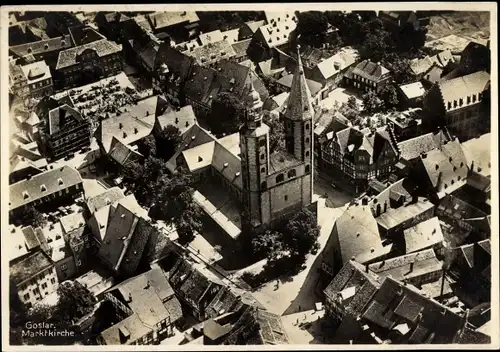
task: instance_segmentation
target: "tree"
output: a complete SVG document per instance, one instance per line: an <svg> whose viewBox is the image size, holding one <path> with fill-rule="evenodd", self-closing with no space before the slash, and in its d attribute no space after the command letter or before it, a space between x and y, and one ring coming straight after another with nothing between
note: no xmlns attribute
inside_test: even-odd
<svg viewBox="0 0 500 352"><path fill-rule="evenodd" d="M262 234L255 236L252 240L252 247L255 253L267 257L269 261L276 260L285 250L283 234L277 231L267 230Z"/></svg>
<svg viewBox="0 0 500 352"><path fill-rule="evenodd" d="M350 96L348 99L347 104L348 107L352 109L358 109L358 106L356 98L354 96Z"/></svg>
<svg viewBox="0 0 500 352"><path fill-rule="evenodd" d="M319 228L317 224L317 220L315 214L305 208L291 218L287 223L284 229L284 233L288 248L294 256L302 257L313 251L318 249L319 245L317 241L319 234Z"/></svg>
<svg viewBox="0 0 500 352"><path fill-rule="evenodd" d="M244 115L244 106L241 100L232 93L230 92L221 92L213 100L211 106L211 111L208 118L207 123L214 135L219 136L225 134L231 134L237 132L243 121Z"/></svg>
<svg viewBox="0 0 500 352"><path fill-rule="evenodd" d="M149 156L155 156L156 154L156 141L153 135L152 136L151 134L146 137L140 140L138 144L138 152L144 156L145 158L149 158Z"/></svg>
<svg viewBox="0 0 500 352"><path fill-rule="evenodd" d="M177 229L179 236L187 239L191 239L194 233L200 231L202 226L201 218L203 213L199 206L193 200L194 189L191 186L192 181L190 175L181 169L171 176L167 175L162 176L158 182L158 190L154 197L156 210L154 213L156 218L175 225Z"/></svg>
<svg viewBox="0 0 500 352"><path fill-rule="evenodd" d="M37 227L42 227L46 224L46 220L41 212L36 209L33 205L32 205L25 207L22 211L19 217L19 219L22 223L23 225Z"/></svg>
<svg viewBox="0 0 500 352"><path fill-rule="evenodd" d="M409 59L401 54L397 53L388 53L384 55L381 61L382 65L391 71L392 76L396 84L402 84L411 82L411 76L409 75L410 67Z"/></svg>
<svg viewBox="0 0 500 352"><path fill-rule="evenodd" d="M359 107L358 107L356 102L353 104L343 102L338 111L350 121L353 122L359 118L360 114Z"/></svg>
<svg viewBox="0 0 500 352"><path fill-rule="evenodd" d="M283 122L279 120L279 117L271 115L268 111L264 113L263 122L270 128L269 137L269 146L271 154L272 153L286 150L285 149L285 130Z"/></svg>
<svg viewBox="0 0 500 352"><path fill-rule="evenodd" d="M389 33L381 29L372 30L366 34L365 38L360 48L359 52L362 59L369 59L375 62L379 62L390 49L391 51L391 39Z"/></svg>
<svg viewBox="0 0 500 352"><path fill-rule="evenodd" d="M89 290L77 281L66 281L59 285L57 291L58 297L59 297L54 316L62 322L60 323L75 321L92 312L96 303L96 299Z"/></svg>
<svg viewBox="0 0 500 352"><path fill-rule="evenodd" d="M172 125L168 125L167 127L160 132L156 138L156 146L157 156L165 161L169 160L175 153L182 142L182 137L180 131L177 127Z"/></svg>
<svg viewBox="0 0 500 352"><path fill-rule="evenodd" d="M297 23L296 34L299 35L300 41L302 43L316 47L323 44L326 33L329 27L328 19L325 13L320 11L307 11L305 12L301 12L297 14Z"/></svg>
<svg viewBox="0 0 500 352"><path fill-rule="evenodd" d="M154 198L158 192L158 180L164 175L168 173L168 170L162 160L153 156L150 156L142 162L144 163L135 162L131 162L121 169L121 174L123 178L122 183L128 190L134 194L137 200L142 206L149 207L154 203Z"/></svg>
<svg viewBox="0 0 500 352"><path fill-rule="evenodd" d="M393 108L397 106L398 106L399 102L398 95L397 91L394 85L390 84L383 87L380 93L380 97L382 100L384 104L384 108L387 109Z"/></svg>
<svg viewBox="0 0 500 352"><path fill-rule="evenodd" d="M382 100L380 99L374 91L370 91L366 93L365 93L362 98L363 100L364 110L369 113L374 113L379 111L383 108L382 104L383 104Z"/></svg>

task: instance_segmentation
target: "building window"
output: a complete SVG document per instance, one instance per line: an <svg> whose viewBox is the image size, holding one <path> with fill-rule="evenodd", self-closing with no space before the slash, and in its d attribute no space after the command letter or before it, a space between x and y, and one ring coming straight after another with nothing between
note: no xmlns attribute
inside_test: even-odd
<svg viewBox="0 0 500 352"><path fill-rule="evenodd" d="M448 110L451 109L451 102L448 102Z"/></svg>
<svg viewBox="0 0 500 352"><path fill-rule="evenodd" d="M42 289L46 289L47 287L47 283L44 283L41 285Z"/></svg>
<svg viewBox="0 0 500 352"><path fill-rule="evenodd" d="M27 294L24 294L24 298L25 302L27 299L28 301L30 297L29 293L25 293Z"/></svg>
<svg viewBox="0 0 500 352"><path fill-rule="evenodd" d="M291 178L296 176L296 170L294 169L290 170L288 172L288 178Z"/></svg>
<svg viewBox="0 0 500 352"><path fill-rule="evenodd" d="M51 284L55 284L56 281L55 278L51 278Z"/></svg>
<svg viewBox="0 0 500 352"><path fill-rule="evenodd" d="M36 287L33 291L34 294L39 294L39 289L37 288Z"/></svg>
<svg viewBox="0 0 500 352"><path fill-rule="evenodd" d="M310 171L310 165L306 165L305 168L305 173L309 173Z"/></svg>
<svg viewBox="0 0 500 352"><path fill-rule="evenodd" d="M266 145L266 140L264 139L260 139L259 142L259 146L262 147Z"/></svg>
<svg viewBox="0 0 500 352"><path fill-rule="evenodd" d="M305 144L309 144L310 140L311 139L307 138L305 140Z"/></svg>
<svg viewBox="0 0 500 352"><path fill-rule="evenodd" d="M309 130L309 124L306 124L305 127L306 130Z"/></svg>
<svg viewBox="0 0 500 352"><path fill-rule="evenodd" d="M306 151L305 154L306 157L309 157L310 153L309 151Z"/></svg>
<svg viewBox="0 0 500 352"><path fill-rule="evenodd" d="M62 264L61 266L61 270L67 270L67 265L66 264Z"/></svg>
<svg viewBox="0 0 500 352"><path fill-rule="evenodd" d="M260 155L260 160L264 160L265 159L265 155L263 154Z"/></svg>
<svg viewBox="0 0 500 352"><path fill-rule="evenodd" d="M266 181L263 181L261 184L261 188L264 189L267 187Z"/></svg>
<svg viewBox="0 0 500 352"><path fill-rule="evenodd" d="M286 194L284 198L286 202L287 200L288 202L288 196Z"/></svg>
<svg viewBox="0 0 500 352"><path fill-rule="evenodd" d="M265 173L265 169L266 171L265 167L262 167L261 169L261 173Z"/></svg>
<svg viewBox="0 0 500 352"><path fill-rule="evenodd" d="M280 174L276 176L276 183L279 183L284 181L284 175L282 174Z"/></svg>

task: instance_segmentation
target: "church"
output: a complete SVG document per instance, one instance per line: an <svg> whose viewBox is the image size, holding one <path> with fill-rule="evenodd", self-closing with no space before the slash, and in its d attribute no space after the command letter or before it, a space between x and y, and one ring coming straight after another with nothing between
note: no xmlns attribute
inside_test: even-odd
<svg viewBox="0 0 500 352"><path fill-rule="evenodd" d="M286 151L281 151L270 153L269 144L269 127L263 122L262 101L251 83L246 100L246 120L240 131L240 150L243 196L243 202L242 227L249 226L253 228L266 227L275 221L312 204L313 188L313 124L314 110L312 104L311 94L307 85L299 52L297 53L298 61L293 79L287 106L280 118L285 128L285 139Z"/></svg>
<svg viewBox="0 0 500 352"><path fill-rule="evenodd" d="M280 116L285 132L285 147L283 151L270 152L270 128L263 121L264 113L262 100L254 86L251 71L247 77L243 97L245 108L245 121L238 132L218 139L195 123L189 131L184 133L184 142L168 164L176 167L183 167L190 172L197 183L194 199L225 234L235 240L241 232L259 232L273 226L278 221L312 204L313 188L313 122L314 112L311 95L307 85L300 56L293 79L287 107Z"/></svg>

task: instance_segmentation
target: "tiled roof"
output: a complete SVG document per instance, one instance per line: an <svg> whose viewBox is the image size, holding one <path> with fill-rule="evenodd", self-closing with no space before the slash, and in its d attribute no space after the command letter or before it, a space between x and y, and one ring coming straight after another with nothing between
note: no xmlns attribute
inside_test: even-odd
<svg viewBox="0 0 500 352"><path fill-rule="evenodd" d="M344 70L354 64L357 60L359 55L357 50L348 47L340 49L341 51L330 57L318 63L317 68L325 80L330 78L334 75L343 70Z"/></svg>
<svg viewBox="0 0 500 352"><path fill-rule="evenodd" d="M224 39L222 32L218 29L218 30L200 34L199 36L199 40L201 44L201 45L205 45L209 43L214 43L220 41Z"/></svg>
<svg viewBox="0 0 500 352"><path fill-rule="evenodd" d="M184 22L192 23L200 21L195 11L159 11L152 14L148 14L147 17L150 23L153 30L158 30L170 27Z"/></svg>
<svg viewBox="0 0 500 352"><path fill-rule="evenodd" d="M445 50L436 55L432 56L427 56L421 59L414 59L410 61L410 67L414 75L418 75L426 73L430 70L433 65L440 68L445 68L449 62L454 60L452 54L450 50Z"/></svg>
<svg viewBox="0 0 500 352"><path fill-rule="evenodd" d="M361 314L363 309L370 300L374 292L380 287L381 279L375 273L366 270L365 266L353 260L349 260L344 265L324 291L326 297L331 300L338 302L340 301L345 310L354 316Z"/></svg>
<svg viewBox="0 0 500 352"><path fill-rule="evenodd" d="M439 194L448 194L459 188L466 183L468 173L467 162L459 140L454 140L442 145L441 149L434 149L419 157L430 181L435 190Z"/></svg>
<svg viewBox="0 0 500 352"><path fill-rule="evenodd" d="M444 240L442 231L438 217L434 217L405 230L404 231L404 237L406 249L406 253L410 253L418 251L432 246L440 243Z"/></svg>
<svg viewBox="0 0 500 352"><path fill-rule="evenodd" d="M226 324L223 326L221 325L217 322L212 319L209 319L203 323L203 332L204 336L205 336L211 340L214 341L226 335L232 330L232 326L230 324Z"/></svg>
<svg viewBox="0 0 500 352"><path fill-rule="evenodd" d="M31 54L34 55L39 55L46 52L65 50L70 48L74 45L71 40L71 36L69 34L61 37L53 38L30 43L13 46L9 46L9 51L18 56L21 57Z"/></svg>
<svg viewBox="0 0 500 352"><path fill-rule="evenodd" d="M232 43L232 47L235 53L235 57L239 58L247 55L247 51L252 39L249 39L245 40L239 41Z"/></svg>
<svg viewBox="0 0 500 352"><path fill-rule="evenodd" d="M54 109L49 111L49 135L53 135L64 129L69 125L76 123L85 123L86 121L78 111L74 108L66 104Z"/></svg>
<svg viewBox="0 0 500 352"><path fill-rule="evenodd" d="M110 41L106 39L96 41L76 47L65 50L60 52L58 58L57 64L55 69L57 70L77 64L76 60L78 55L82 54L86 50L90 50L95 51L98 57L102 57L120 52L122 51L122 46Z"/></svg>
<svg viewBox="0 0 500 352"><path fill-rule="evenodd" d="M59 221L61 225L61 229L63 230L63 233L68 233L76 229L78 229L85 226L85 218L82 212L75 212L77 213L70 214L60 218Z"/></svg>
<svg viewBox="0 0 500 352"><path fill-rule="evenodd" d="M106 205L110 205L121 199L125 196L122 189L118 187L113 187L108 189L102 193L97 195L93 197L86 198L87 209L88 208L91 214L106 206Z"/></svg>
<svg viewBox="0 0 500 352"><path fill-rule="evenodd" d="M415 282L420 282L422 291L428 293L430 297L441 296L442 271L443 263L437 259L435 254L432 249L422 251L404 255L375 263L369 264L369 270L382 277L391 277L397 280L402 281L406 280L410 283ZM449 284L445 280L446 291L450 291Z"/></svg>
<svg viewBox="0 0 500 352"><path fill-rule="evenodd" d="M187 149L183 150L181 154L186 164L189 171L192 172L211 165L213 157L215 145L216 141L206 143Z"/></svg>
<svg viewBox="0 0 500 352"><path fill-rule="evenodd" d="M473 171L487 177L491 175L491 133L481 135L479 138L474 138L462 143L462 147L469 167L473 164Z"/></svg>
<svg viewBox="0 0 500 352"><path fill-rule="evenodd" d="M306 79L307 85L309 89L311 96L315 96L322 88L322 84L309 79ZM277 81L277 83L282 85L290 89L292 85L294 74L289 74L284 76Z"/></svg>
<svg viewBox="0 0 500 352"><path fill-rule="evenodd" d="M423 292L409 285L405 285L389 277L384 280L384 281L366 310L362 317L382 328L388 329L392 326L400 319L404 319L408 324L410 328L409 339L409 343L451 343L456 333L460 328L462 323L461 317L454 313L448 308L434 300L424 296ZM388 309L390 311L386 314L382 314Z"/></svg>
<svg viewBox="0 0 500 352"><path fill-rule="evenodd" d="M154 268L142 274L128 279L107 291L110 292L118 290L127 302L128 305L146 326L152 326L169 317L172 324L181 317L176 308L172 313L168 309L169 306L175 307L170 301L166 307L164 304L172 299L176 300L174 292L161 268L155 265Z"/></svg>
<svg viewBox="0 0 500 352"><path fill-rule="evenodd" d="M127 252L129 245L138 237L142 236L142 231L151 232L153 227L141 216L135 213L133 209L129 209L126 205L119 202L115 208L113 207L109 209L109 215L106 228L106 231L99 250L99 256L107 261L114 270L118 270L124 258L124 253Z"/></svg>
<svg viewBox="0 0 500 352"><path fill-rule="evenodd" d="M312 104L312 96L305 77L302 63L299 52L297 52L297 63L293 77L290 90L290 94L287 100L286 109L284 113L285 117L291 120L301 121L302 120L313 120L314 114L314 110Z"/></svg>
<svg viewBox="0 0 500 352"><path fill-rule="evenodd" d="M281 320L280 316L270 312L258 309L257 312L257 322L260 328L259 332L262 340L264 344L279 345L284 344L288 344L289 340L285 329Z"/></svg>
<svg viewBox="0 0 500 352"><path fill-rule="evenodd" d="M186 150L208 143L212 142L216 139L210 133L202 128L197 124L191 126L188 130L184 132L182 142L179 147L176 153L171 157L167 163L167 168L172 171L177 168L177 158Z"/></svg>
<svg viewBox="0 0 500 352"><path fill-rule="evenodd" d="M51 78L51 74L50 69L47 64L43 61L36 61L38 62L31 63L27 65L21 66L21 70L22 70L27 80L28 84L30 84Z"/></svg>
<svg viewBox="0 0 500 352"><path fill-rule="evenodd" d="M107 345L117 345L130 344L134 342L138 339L147 334L151 332L151 329L142 322L137 314L132 314L132 315L103 331L100 336L104 340ZM125 341L121 340L123 335L128 335L128 339Z"/></svg>
<svg viewBox="0 0 500 352"><path fill-rule="evenodd" d="M277 59L273 58L267 60L259 62L258 66L264 76L271 76L283 72L286 68L284 64L279 64Z"/></svg>
<svg viewBox="0 0 500 352"><path fill-rule="evenodd" d="M385 78L383 77L391 72L383 66L377 63L372 62L368 60L365 60L358 64L351 70L349 74L354 74L374 82L379 82Z"/></svg>
<svg viewBox="0 0 500 352"><path fill-rule="evenodd" d="M224 177L230 184L234 185L237 189L242 189L241 162L240 157L234 154L220 143L216 142L214 147L214 151L212 161L212 167Z"/></svg>
<svg viewBox="0 0 500 352"><path fill-rule="evenodd" d="M53 265L53 264L43 251L38 251L21 260L10 265L10 276L14 282L14 283L18 285L31 278L42 271L47 269Z"/></svg>
<svg viewBox="0 0 500 352"><path fill-rule="evenodd" d="M153 129L155 118L155 110L158 97L154 96L141 101L134 105L126 106L121 108L122 114L102 120L100 125L95 134L96 139L101 142L107 154L109 153L112 139L114 136L125 144L131 144L149 135Z"/></svg>
<svg viewBox="0 0 500 352"><path fill-rule="evenodd" d="M260 27L265 25L266 23L266 21L265 20L262 20L258 21L253 21L245 22L245 25L249 28L252 33L255 33Z"/></svg>
<svg viewBox="0 0 500 352"><path fill-rule="evenodd" d="M184 51L183 53L194 58L198 64L203 65L207 65L212 64L218 61L228 59L236 55L231 43L226 40L219 40L221 41L206 44L189 50Z"/></svg>
<svg viewBox="0 0 500 352"><path fill-rule="evenodd" d="M416 82L408 84L399 86L399 87L405 96L406 98L411 99L422 97L425 93L426 91L421 82Z"/></svg>
<svg viewBox="0 0 500 352"><path fill-rule="evenodd" d="M170 111L156 118L160 128L163 130L170 125L174 126L178 128L181 134L190 129L192 125L197 124L197 120L195 114L191 105L183 106L179 111Z"/></svg>
<svg viewBox="0 0 500 352"><path fill-rule="evenodd" d="M129 146L123 143L115 137L113 136L108 156L120 165L124 166L131 162L139 160L143 157L140 153L134 150Z"/></svg>
<svg viewBox="0 0 500 352"><path fill-rule="evenodd" d="M389 209L376 218L377 223L383 228L389 230L398 226L407 221L420 215L425 212L434 207L434 205L426 199L420 199L415 203L411 203L401 207L397 208L393 208Z"/></svg>
<svg viewBox="0 0 500 352"><path fill-rule="evenodd" d="M347 208L345 212L337 219L333 230L334 234L338 237L340 250L343 264L355 257L367 251L375 251L382 247L381 239L376 221L369 206L359 205L354 205Z"/></svg>
<svg viewBox="0 0 500 352"><path fill-rule="evenodd" d="M77 170L68 166L64 166L60 168L47 171L34 176L30 179L20 181L9 186L9 210L13 210L39 199L82 183L82 178Z"/></svg>
<svg viewBox="0 0 500 352"><path fill-rule="evenodd" d="M289 14L281 13L283 14L276 13L276 16L273 16L268 19L268 24L259 27L257 31L262 37L266 45L271 48L285 44L289 42L292 31L294 31L297 25L295 16L293 14ZM289 15L289 17L285 16Z"/></svg>
<svg viewBox="0 0 500 352"><path fill-rule="evenodd" d="M370 207L371 207L373 212L376 212L378 206L385 207L386 204L389 209L393 201L399 201L404 200L403 203L405 203L411 199L411 196L412 186L409 179L404 178L397 181L384 188L380 193L373 197L369 202Z"/></svg>
<svg viewBox="0 0 500 352"><path fill-rule="evenodd" d="M441 130L437 134L430 133L423 135L404 141L398 143L398 148L400 152L400 157L405 160L410 161L418 157L423 153L429 152L431 150L437 148L444 143L447 139L445 135Z"/></svg>
<svg viewBox="0 0 500 352"><path fill-rule="evenodd" d="M481 93L486 89L490 82L490 74L484 71L481 71L464 76L444 81L439 83L439 88L441 92L446 111L450 111L459 109L465 106L477 103L479 99L475 100L472 97ZM452 103L449 109L448 107L448 103ZM462 104L460 104L460 99L462 99ZM454 105L456 101L458 105Z"/></svg>

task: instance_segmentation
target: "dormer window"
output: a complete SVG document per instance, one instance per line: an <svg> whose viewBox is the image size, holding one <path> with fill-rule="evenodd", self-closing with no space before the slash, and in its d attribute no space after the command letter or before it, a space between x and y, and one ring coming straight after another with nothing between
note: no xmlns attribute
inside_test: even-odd
<svg viewBox="0 0 500 352"><path fill-rule="evenodd" d="M473 94L472 97L472 102L475 103L476 101L476 94Z"/></svg>
<svg viewBox="0 0 500 352"><path fill-rule="evenodd" d="M40 187L41 192L45 192L46 190L46 186L42 184Z"/></svg>
<svg viewBox="0 0 500 352"><path fill-rule="evenodd" d="M463 100L461 97L459 100L459 106L462 106L463 104Z"/></svg>
<svg viewBox="0 0 500 352"><path fill-rule="evenodd" d="M448 102L448 110L451 109L451 102Z"/></svg>
<svg viewBox="0 0 500 352"><path fill-rule="evenodd" d="M454 108L456 108L458 104L457 105L457 100L454 100Z"/></svg>
<svg viewBox="0 0 500 352"><path fill-rule="evenodd" d="M471 99L470 96L467 96L467 104L470 104L471 103Z"/></svg>
<svg viewBox="0 0 500 352"><path fill-rule="evenodd" d="M62 179L60 178L56 181L58 181L58 185L60 186L64 185L64 183Z"/></svg>
<svg viewBox="0 0 500 352"><path fill-rule="evenodd" d="M32 53L32 49L30 46L27 50L28 53Z"/></svg>
<svg viewBox="0 0 500 352"><path fill-rule="evenodd" d="M123 138L127 138L127 133L125 132L123 132Z"/></svg>
<svg viewBox="0 0 500 352"><path fill-rule="evenodd" d="M24 199L28 199L30 197L27 191L23 191L23 193L22 194Z"/></svg>

